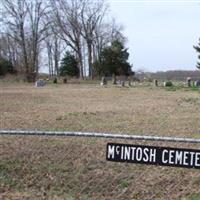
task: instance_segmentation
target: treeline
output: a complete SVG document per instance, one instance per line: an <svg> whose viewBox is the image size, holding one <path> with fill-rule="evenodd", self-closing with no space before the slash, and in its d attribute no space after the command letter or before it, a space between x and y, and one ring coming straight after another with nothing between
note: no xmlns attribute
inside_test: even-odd
<svg viewBox="0 0 200 200"><path fill-rule="evenodd" d="M47 63L50 76L57 75L60 73L60 63L65 52L70 52L70 54L76 61L78 69L78 77L82 79L87 76L91 77L114 73L125 74L131 72L131 66L127 61L129 55L125 46L125 38L122 33L122 27L110 16L107 3L103 0L47 0L3 0L2 5L2 11L3 27L0 38L0 60L11 62L14 71L24 74L28 81L34 81L39 71L40 67L42 67ZM112 58L120 55L120 62L116 63ZM112 65L109 71L105 66L109 66ZM105 55L106 50L108 55Z"/></svg>
<svg viewBox="0 0 200 200"><path fill-rule="evenodd" d="M141 80L147 79L151 80L156 79L162 81L172 80L175 81L186 81L189 76L192 80L199 80L200 78L200 71L198 70L193 71L185 70L170 70L172 71L160 72L154 72L156 73L148 72L136 72L136 77L140 79Z"/></svg>

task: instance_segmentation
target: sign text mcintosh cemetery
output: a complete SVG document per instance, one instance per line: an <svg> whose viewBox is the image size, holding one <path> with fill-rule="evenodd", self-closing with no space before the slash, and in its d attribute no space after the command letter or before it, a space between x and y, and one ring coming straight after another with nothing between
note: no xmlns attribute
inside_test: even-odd
<svg viewBox="0 0 200 200"><path fill-rule="evenodd" d="M160 147L148 146L138 145L120 144L112 143L108 143L107 146L107 151L106 158L108 161L121 162L135 163L152 165L169 166L179 167L200 169L200 150L176 148Z"/></svg>

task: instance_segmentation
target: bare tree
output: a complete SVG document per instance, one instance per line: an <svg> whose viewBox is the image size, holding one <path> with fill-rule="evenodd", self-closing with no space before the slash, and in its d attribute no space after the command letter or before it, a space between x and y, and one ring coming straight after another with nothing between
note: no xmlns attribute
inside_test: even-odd
<svg viewBox="0 0 200 200"><path fill-rule="evenodd" d="M101 51L105 47L115 39L124 40L123 36L121 33L121 27L116 24L113 19L110 23L105 21L105 19L108 20L107 15L108 7L105 0L99 0L95 1L91 0L61 0L53 1L55 0L50 0L51 5L53 14L54 23L55 23L54 27L58 30L58 34L63 41L65 41L66 45L71 48L74 52L76 57L79 64L80 78L83 78L85 72L86 74L86 65L89 73L89 77L93 78L93 63L100 58L99 57Z"/></svg>
<svg viewBox="0 0 200 200"><path fill-rule="evenodd" d="M105 15L107 10L105 5L105 1L103 0L94 1L90 0L84 0L81 12L81 20L83 28L81 33L86 42L87 45L88 59L89 75L92 79L93 75L93 71L92 66L95 55L95 52L93 48L93 45L95 41L95 38L97 36L98 38L98 27L102 25L101 24ZM96 34L96 36L95 37L95 32Z"/></svg>
<svg viewBox="0 0 200 200"><path fill-rule="evenodd" d="M83 61L82 54L81 33L82 27L79 18L81 10L82 5L82 1L76 0L72 0L64 1L66 0L61 0L53 1L55 0L50 0L55 20L55 24L59 31L59 35L61 38L66 44L68 46L74 51L79 65L80 76L81 80L83 77L83 64L82 59Z"/></svg>
<svg viewBox="0 0 200 200"><path fill-rule="evenodd" d="M45 32L49 27L50 22L46 21L46 18L45 18L48 13L48 7L42 3L42 0L35 0L34 2L26 3L28 12L28 16L30 20L30 26L31 30L30 35L30 40L31 52L30 50L31 56L31 67L32 67L31 71L35 70L36 72L37 73L38 73L39 67L38 62L38 58L40 46L40 44L44 39L47 36L43 34L45 33Z"/></svg>
<svg viewBox="0 0 200 200"><path fill-rule="evenodd" d="M94 62L100 60L100 54L103 49L104 48L111 44L113 41L117 40L123 43L127 42L126 41L126 38L122 35L123 27L119 25L118 25L114 19L110 20L106 19L109 20L105 23L103 20L102 23L97 24L99 25L95 28L94 32L93 51L93 56Z"/></svg>
<svg viewBox="0 0 200 200"><path fill-rule="evenodd" d="M21 64L21 51L18 44L10 37L7 34L3 33L5 34L0 37L0 58L3 58L9 60L12 64L16 72L22 70L21 67L20 62Z"/></svg>
<svg viewBox="0 0 200 200"><path fill-rule="evenodd" d="M102 74L102 70L100 66L99 67L99 62L101 62L101 53L103 49L111 45L112 43L113 42L117 40L124 44L125 44L126 40L126 39L123 35L122 30L123 32L123 27L119 24L117 24L115 20L111 18L111 19L106 16L106 21L104 20L101 21L95 29L94 32L94 40L92 46L93 53L93 70L94 76L99 76L99 78Z"/></svg>
<svg viewBox="0 0 200 200"><path fill-rule="evenodd" d="M62 53L62 40L66 44L66 48L70 48L74 53L77 59L80 71L80 78L83 78L88 68L90 78L93 77L93 63L100 58L100 51L115 39L124 40L120 27L113 21L110 23L104 21L108 20L107 15L107 6L104 0L99 0L95 1L89 0L49 0L47 3L42 0L36 0L32 1L28 0L3 0L4 12L6 16L6 20L5 22L7 43L6 52L4 52L4 48L0 48L1 54L6 53L19 70L26 75L27 80L29 80L39 73L39 57L41 53L43 41L45 41L46 49L43 53L47 53L48 57L49 73L53 75L58 73L59 63L60 57Z"/></svg>
<svg viewBox="0 0 200 200"><path fill-rule="evenodd" d="M48 58L48 62L49 76L53 76L54 75L53 60L52 44L52 42L50 36L49 38L48 36L45 40L45 44Z"/></svg>
<svg viewBox="0 0 200 200"><path fill-rule="evenodd" d="M45 43L48 57L48 61L49 73L50 76L59 75L59 63L61 55L64 49L64 46L62 45L62 41L58 34L58 33L53 26L51 28L47 30L46 34Z"/></svg>
<svg viewBox="0 0 200 200"><path fill-rule="evenodd" d="M28 63L28 58L26 45L25 38L25 20L27 13L27 9L25 4L25 0L14 2L10 0L4 0L3 2L5 14L6 14L7 18L6 24L9 31L7 31L8 36L15 40L19 45L21 48L23 56L23 65L25 69L26 73L28 73L29 66Z"/></svg>
<svg viewBox="0 0 200 200"><path fill-rule="evenodd" d="M33 81L35 77L34 78L33 74L37 75L39 68L38 58L40 51L40 45L44 38L44 33L48 26L48 22L45 21L45 17L48 13L48 8L43 2L45 1L39 0L32 1L24 0L3 0L4 11L5 11L7 17L6 24L8 32L7 33L10 37L15 40L21 49L21 53L23 60L23 67L26 77L28 81Z"/></svg>

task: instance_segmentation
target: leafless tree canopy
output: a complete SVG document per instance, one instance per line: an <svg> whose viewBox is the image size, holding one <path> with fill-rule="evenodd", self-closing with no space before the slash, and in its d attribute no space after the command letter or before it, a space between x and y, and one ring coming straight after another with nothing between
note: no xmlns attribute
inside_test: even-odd
<svg viewBox="0 0 200 200"><path fill-rule="evenodd" d="M91 0L50 0L46 1L42 0L4 0L2 1L4 20L3 19L4 29L0 36L0 56L9 59L13 64L17 71L24 74L28 80L37 76L39 69L44 63L44 59L48 67L50 75L58 75L59 66L59 62L64 51L69 50L74 54L78 62L81 80L88 74L91 78L94 76L93 63L97 60L102 49L111 43L114 39L125 40L122 34L120 26L109 16L108 5L104 0L99 0L95 1Z"/></svg>

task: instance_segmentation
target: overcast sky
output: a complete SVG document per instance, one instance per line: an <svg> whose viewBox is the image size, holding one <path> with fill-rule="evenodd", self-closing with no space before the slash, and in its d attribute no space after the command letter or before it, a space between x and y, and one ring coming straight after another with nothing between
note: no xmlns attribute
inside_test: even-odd
<svg viewBox="0 0 200 200"><path fill-rule="evenodd" d="M127 47L129 48L130 58L130 62L133 63L134 70L143 69L146 71L162 71L178 69L187 70L196 70L197 54L192 46L197 44L200 37L200 1L193 1L179 0L169 1L159 0L155 1L117 0L108 0L110 4L110 9L112 14L118 22L122 24L124 28L124 35L128 38Z"/></svg>

